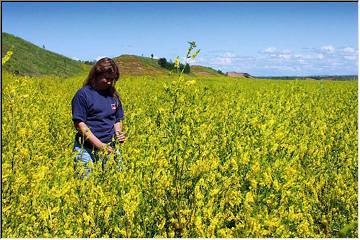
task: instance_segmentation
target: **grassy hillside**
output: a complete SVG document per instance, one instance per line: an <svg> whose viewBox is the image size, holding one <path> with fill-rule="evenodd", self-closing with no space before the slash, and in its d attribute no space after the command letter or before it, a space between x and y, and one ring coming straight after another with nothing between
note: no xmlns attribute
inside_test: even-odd
<svg viewBox="0 0 360 240"><path fill-rule="evenodd" d="M169 71L165 69L160 67L157 62L159 60L146 57L142 57L133 55L121 55L121 56L114 58L115 62L117 63L120 68L121 75L126 76L133 76L148 75L152 76L157 75L161 75L168 74Z"/></svg>
<svg viewBox="0 0 360 240"><path fill-rule="evenodd" d="M13 45L13 54L10 60L4 65L4 69L8 71L23 75L37 76L44 75L70 76L79 74L89 67L72 59L71 59L39 47L27 41L13 35L2 32L2 58Z"/></svg>
<svg viewBox="0 0 360 240"><path fill-rule="evenodd" d="M119 66L122 75L127 76L135 76L146 75L151 76L162 75L166 75L170 72L167 69L160 67L158 63L158 59L154 59L146 57L142 57L133 55L122 55L114 59ZM194 76L205 77L224 76L212 68L208 67L200 66L192 66L189 76Z"/></svg>
<svg viewBox="0 0 360 240"><path fill-rule="evenodd" d="M209 67L199 66L191 66L191 73L197 76L225 76L219 73L214 69Z"/></svg>

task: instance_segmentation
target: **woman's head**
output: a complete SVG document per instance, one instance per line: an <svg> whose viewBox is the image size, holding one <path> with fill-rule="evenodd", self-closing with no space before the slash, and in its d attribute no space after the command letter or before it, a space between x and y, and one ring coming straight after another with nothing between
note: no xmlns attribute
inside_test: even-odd
<svg viewBox="0 0 360 240"><path fill-rule="evenodd" d="M89 85L96 89L101 90L108 90L111 95L118 95L115 88L115 84L117 80L118 80L120 75L118 67L114 61L110 58L105 57L97 61L90 71L88 76L84 84L85 85Z"/></svg>

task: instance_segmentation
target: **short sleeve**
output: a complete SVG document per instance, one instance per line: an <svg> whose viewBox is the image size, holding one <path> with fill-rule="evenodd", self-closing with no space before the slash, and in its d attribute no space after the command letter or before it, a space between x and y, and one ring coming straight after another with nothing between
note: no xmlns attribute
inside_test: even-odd
<svg viewBox="0 0 360 240"><path fill-rule="evenodd" d="M72 119L75 123L75 121L79 121L86 122L87 116L87 103L85 94L81 91L79 90L75 95L72 100Z"/></svg>
<svg viewBox="0 0 360 240"><path fill-rule="evenodd" d="M120 122L119 121L124 119L124 113L121 101L119 100L121 99L117 99L118 103L118 107L116 109L116 122Z"/></svg>

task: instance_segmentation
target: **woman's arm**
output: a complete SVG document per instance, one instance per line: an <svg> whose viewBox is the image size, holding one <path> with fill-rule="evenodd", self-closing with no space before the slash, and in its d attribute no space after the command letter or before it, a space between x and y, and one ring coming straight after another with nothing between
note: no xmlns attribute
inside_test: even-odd
<svg viewBox="0 0 360 240"><path fill-rule="evenodd" d="M109 153L113 151L113 150L111 147L104 143L99 140L91 131L85 123L81 121L78 121L74 123L75 127L78 131L78 132L84 136L86 140L90 141L94 146L101 150L107 150Z"/></svg>

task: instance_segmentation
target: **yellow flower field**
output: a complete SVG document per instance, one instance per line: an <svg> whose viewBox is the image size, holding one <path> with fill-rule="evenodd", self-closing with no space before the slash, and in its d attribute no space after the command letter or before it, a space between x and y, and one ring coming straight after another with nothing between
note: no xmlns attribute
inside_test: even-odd
<svg viewBox="0 0 360 240"><path fill-rule="evenodd" d="M78 177L83 166L75 165L72 150L75 132L71 118L71 99L82 85L85 75L64 79L53 77L20 77L4 72L2 82L2 236L12 238L59 237L216 237L220 238L291 237L358 237L358 81L267 80L227 78L179 78L170 76L162 77L122 77L117 84L122 100L126 117L124 124L128 139L123 145L119 146L124 160L121 172L117 171L116 162L108 161L103 171L101 164L95 164L89 180Z"/></svg>

